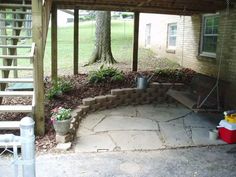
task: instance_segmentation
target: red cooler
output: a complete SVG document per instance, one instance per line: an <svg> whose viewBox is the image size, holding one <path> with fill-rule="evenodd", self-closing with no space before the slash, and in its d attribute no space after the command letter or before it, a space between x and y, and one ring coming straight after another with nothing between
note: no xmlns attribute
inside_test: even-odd
<svg viewBox="0 0 236 177"><path fill-rule="evenodd" d="M229 144L231 144L236 143L236 124L234 123L230 123L225 120L221 120L220 123L219 127L218 125L219 131L219 136L221 139Z"/></svg>

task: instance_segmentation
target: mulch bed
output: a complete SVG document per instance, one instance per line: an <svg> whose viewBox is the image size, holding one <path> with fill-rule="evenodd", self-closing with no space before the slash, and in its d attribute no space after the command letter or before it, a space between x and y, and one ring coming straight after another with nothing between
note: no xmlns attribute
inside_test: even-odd
<svg viewBox="0 0 236 177"><path fill-rule="evenodd" d="M76 107L82 103L82 99L88 97L93 97L95 96L109 94L111 89L120 88L128 88L136 86L135 82L135 78L140 74L144 76L150 76L155 72L150 71L146 72L129 72L125 73L125 79L119 82L115 82L108 79L106 83L94 84L88 83L88 76L85 74L81 74L73 76L63 76L67 79L65 80L69 80L74 86L72 90L57 97L51 100L46 99L45 104L46 135L42 137L38 136L36 138L36 151L48 151L53 148L56 144L55 139L55 133L52 126L50 119L51 114L51 110L57 107L63 107L72 109ZM180 82L189 83L193 75L189 70L186 70L187 77L183 79L170 77L159 77L155 74L150 81L161 82ZM5 104L31 104L31 98L22 98L5 98L3 102ZM20 113L5 113L0 115L0 120L18 120L27 115ZM47 77L45 80L45 88L46 94L51 85L50 78ZM5 133L10 133L6 131L1 131L0 134Z"/></svg>

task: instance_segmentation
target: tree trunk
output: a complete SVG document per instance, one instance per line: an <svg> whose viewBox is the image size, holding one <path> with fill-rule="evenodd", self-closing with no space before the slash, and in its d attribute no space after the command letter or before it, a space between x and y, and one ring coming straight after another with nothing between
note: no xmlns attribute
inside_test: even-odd
<svg viewBox="0 0 236 177"><path fill-rule="evenodd" d="M89 64L91 64L99 61L103 63L106 63L111 64L116 63L116 61L113 56L111 50L111 15L110 11L97 11L96 14L96 34L95 32L96 37L95 44L95 48L92 56L89 62Z"/></svg>

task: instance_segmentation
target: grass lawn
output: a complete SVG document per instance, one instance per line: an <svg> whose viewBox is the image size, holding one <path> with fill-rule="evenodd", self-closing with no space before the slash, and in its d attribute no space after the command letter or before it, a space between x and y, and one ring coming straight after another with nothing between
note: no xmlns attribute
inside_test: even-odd
<svg viewBox="0 0 236 177"><path fill-rule="evenodd" d="M112 20L111 25L111 38L113 57L120 63L113 66L125 70L130 70L131 65L130 65L132 57L132 51L133 29L133 20ZM68 27L60 27L58 30L58 74L61 75L68 74L72 74L73 62L73 26ZM87 63L93 51L95 38L95 21L89 21L87 22L80 22L79 33L79 60L80 72L88 72L89 70L93 70L99 67L101 64L96 64L92 66L86 67L82 66ZM145 49L139 49L139 68L142 70L149 70L159 66L161 60L161 68L166 61L155 58L155 54L149 50ZM51 29L49 28L45 53L44 64L45 75L50 75L51 66ZM23 66L29 66L29 62L25 60L20 60L18 65ZM27 71L21 71L20 75L32 75ZM18 53L22 53L29 52L29 49L18 51ZM31 41L27 41L23 44L31 44Z"/></svg>
<svg viewBox="0 0 236 177"><path fill-rule="evenodd" d="M116 20L112 20L111 31L111 35L112 51L115 59L120 62L123 61L131 60L132 54L133 24L132 20L127 21ZM58 29L58 68L64 70L71 70L73 59L73 27L64 27ZM94 20L89 22L81 22L79 32L79 62L81 66L87 63L92 53L94 48L95 34L95 24ZM45 72L50 71L51 45L51 33L49 29L46 49L45 56Z"/></svg>

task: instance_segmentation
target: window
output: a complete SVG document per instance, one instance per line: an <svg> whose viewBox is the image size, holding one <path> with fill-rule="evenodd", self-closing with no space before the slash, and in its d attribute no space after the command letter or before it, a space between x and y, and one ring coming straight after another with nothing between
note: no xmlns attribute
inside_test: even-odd
<svg viewBox="0 0 236 177"><path fill-rule="evenodd" d="M177 23L170 23L172 24L168 24L168 32L167 47L169 49L175 49L176 47L177 30Z"/></svg>
<svg viewBox="0 0 236 177"><path fill-rule="evenodd" d="M201 47L201 55L210 57L214 57L215 59L216 55L217 41L218 34L219 16L217 15L204 15L203 18L202 30Z"/></svg>
<svg viewBox="0 0 236 177"><path fill-rule="evenodd" d="M146 24L145 35L145 47L149 47L151 42L151 24L149 23L150 24Z"/></svg>

